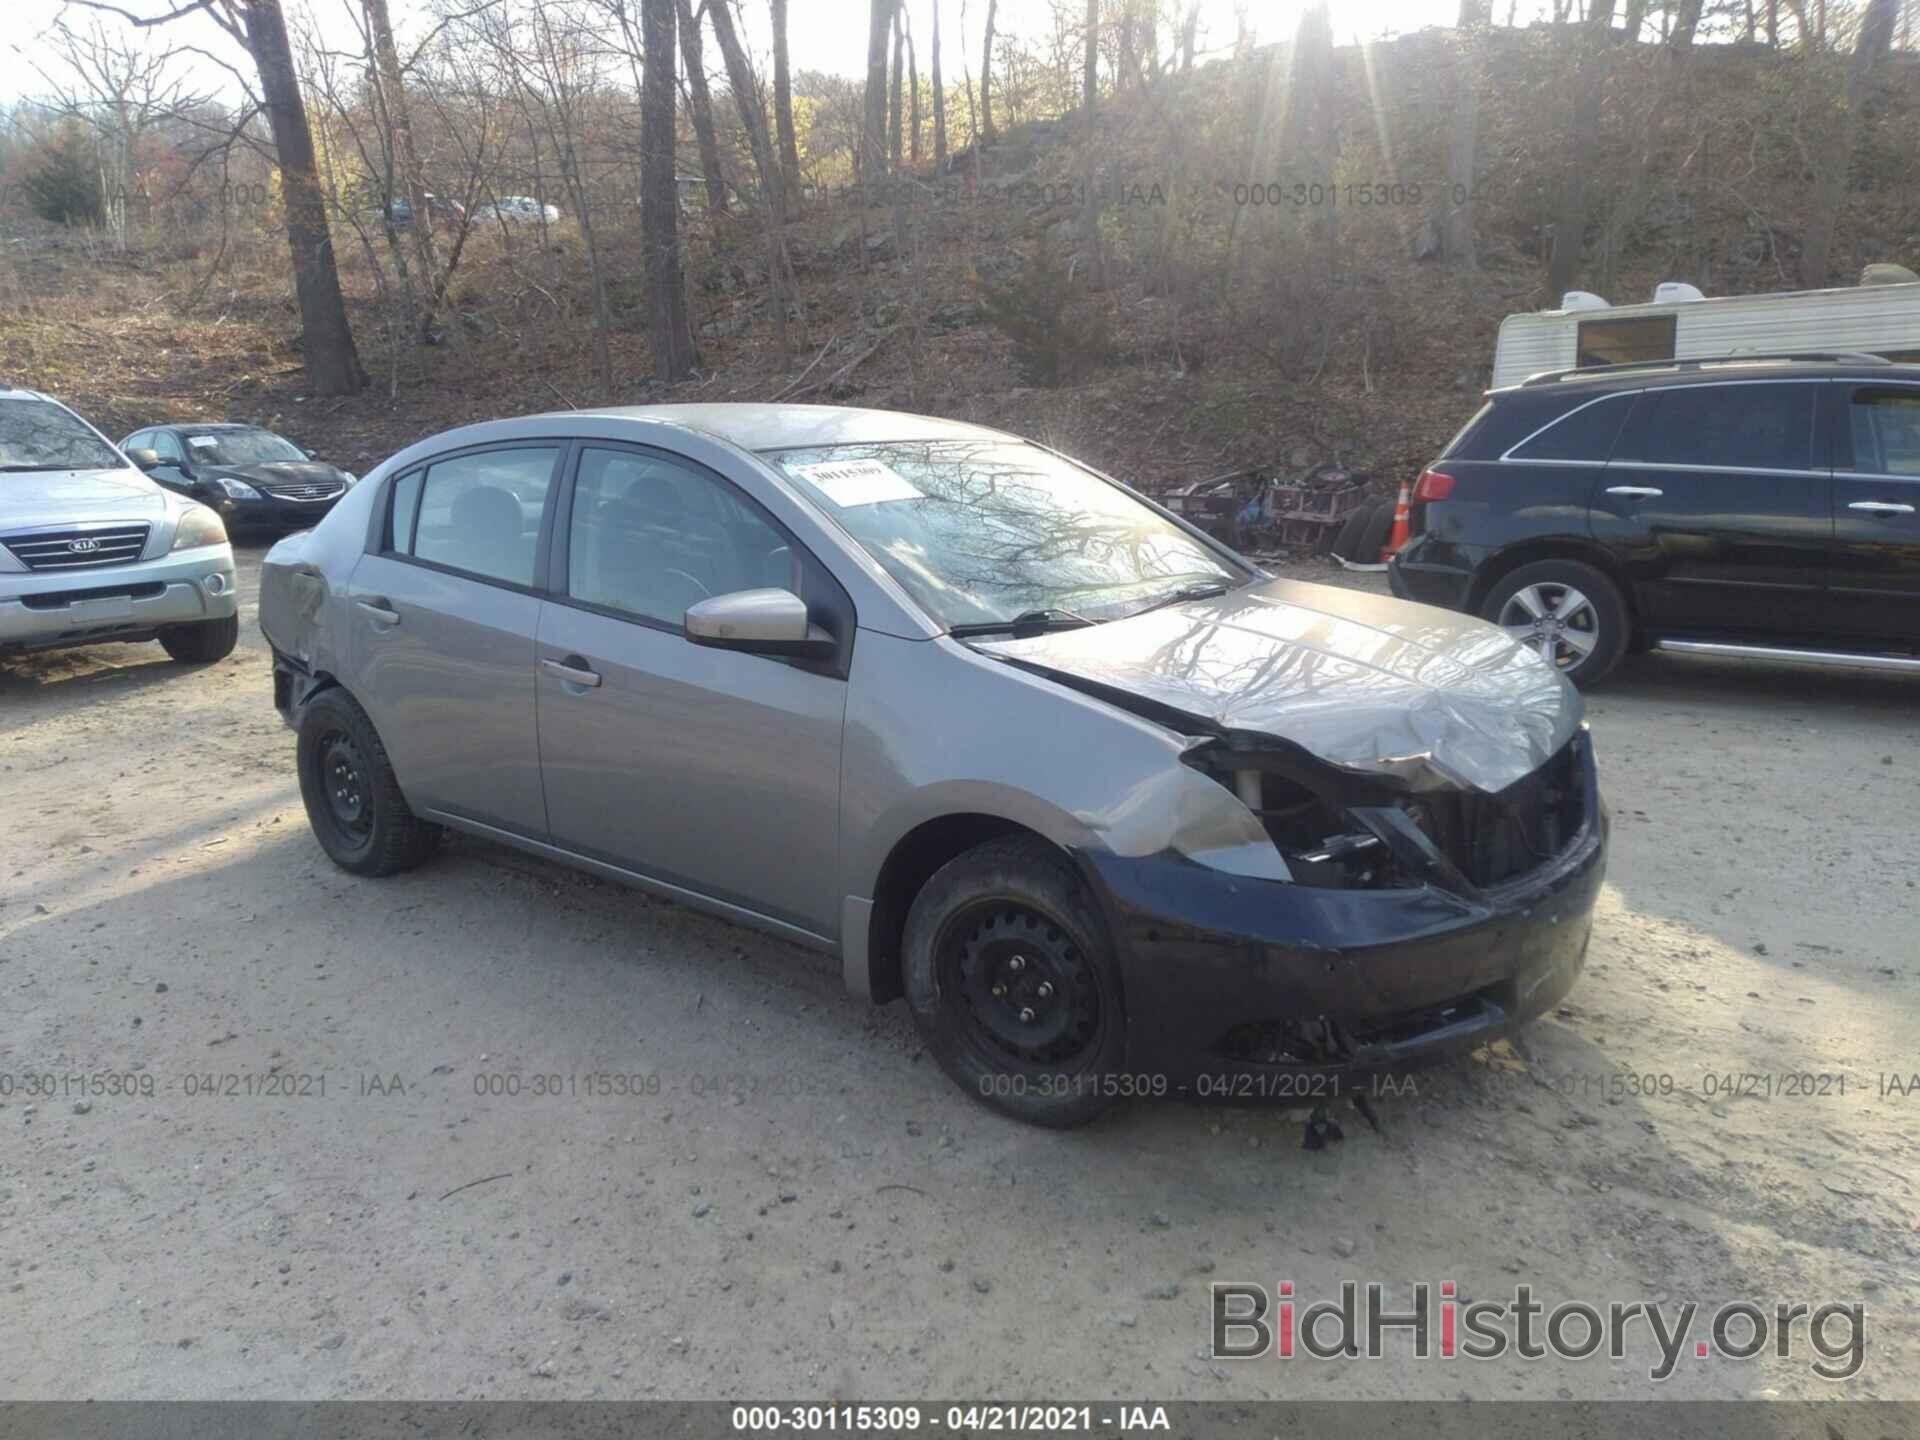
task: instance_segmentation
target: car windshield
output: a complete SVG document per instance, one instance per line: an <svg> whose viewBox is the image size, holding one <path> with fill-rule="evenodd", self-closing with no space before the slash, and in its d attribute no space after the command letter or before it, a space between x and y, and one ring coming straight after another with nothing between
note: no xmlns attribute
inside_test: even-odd
<svg viewBox="0 0 1920 1440"><path fill-rule="evenodd" d="M0 398L0 473L50 470L121 469L125 463L116 451L67 409L41 399Z"/></svg>
<svg viewBox="0 0 1920 1440"><path fill-rule="evenodd" d="M193 461L221 465L241 465L276 462L300 462L308 458L299 448L278 435L262 430L224 430L205 434L181 432Z"/></svg>
<svg viewBox="0 0 1920 1440"><path fill-rule="evenodd" d="M1116 619L1190 586L1237 586L1252 578L1124 490L1043 449L1010 439L985 438L830 446L770 452L766 458L795 480L937 621L950 627L1004 622L1057 611L1072 621Z"/></svg>

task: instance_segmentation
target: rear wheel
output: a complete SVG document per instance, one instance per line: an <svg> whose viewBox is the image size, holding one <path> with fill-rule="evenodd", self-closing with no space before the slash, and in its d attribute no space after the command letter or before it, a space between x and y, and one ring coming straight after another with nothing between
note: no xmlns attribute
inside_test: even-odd
<svg viewBox="0 0 1920 1440"><path fill-rule="evenodd" d="M1628 643L1630 627L1625 603L1615 582L1595 567L1569 559L1549 559L1522 566L1495 584L1482 606L1481 615L1502 627L1516 641L1533 649L1577 686L1587 686L1597 682L1613 669Z"/></svg>
<svg viewBox="0 0 1920 1440"><path fill-rule="evenodd" d="M237 615L217 620L165 627L158 632L157 639L172 660L182 663L199 664L211 663L227 657L236 648L239 631L239 619Z"/></svg>
<svg viewBox="0 0 1920 1440"><path fill-rule="evenodd" d="M1009 1116L1038 1125L1064 1127L1085 1123L1107 1108L1114 1097L1111 1085L1124 1056L1126 1026L1117 965L1097 913L1079 878L1057 850L1035 837L1012 837L985 843L951 861L930 879L909 910L904 945L905 988L917 1028L939 1064L968 1094Z"/></svg>
<svg viewBox="0 0 1920 1440"><path fill-rule="evenodd" d="M299 727L297 758L302 795L312 828L323 849L336 864L353 873L372 876L389 875L416 866L431 855L440 838L440 827L419 820L407 806L380 738L363 710L341 689L322 691L307 705Z"/></svg>

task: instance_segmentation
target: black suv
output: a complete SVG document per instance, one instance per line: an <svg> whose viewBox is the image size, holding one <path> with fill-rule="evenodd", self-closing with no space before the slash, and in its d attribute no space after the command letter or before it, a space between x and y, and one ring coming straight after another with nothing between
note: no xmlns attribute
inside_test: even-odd
<svg viewBox="0 0 1920 1440"><path fill-rule="evenodd" d="M1920 670L1920 368L1863 355L1796 355L1610 366L1546 374L1495 392L1414 486L1410 538L1388 568L1395 595L1482 615L1538 650L1577 684L1597 682L1628 649L1657 648Z"/></svg>

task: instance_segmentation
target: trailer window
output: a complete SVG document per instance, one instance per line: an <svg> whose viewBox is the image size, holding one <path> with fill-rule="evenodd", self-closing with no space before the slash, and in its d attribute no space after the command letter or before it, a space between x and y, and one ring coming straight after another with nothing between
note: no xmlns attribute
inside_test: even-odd
<svg viewBox="0 0 1920 1440"><path fill-rule="evenodd" d="M1577 329L1577 367L1584 368L1605 365L1672 360L1675 356L1677 316L1669 315L1582 321Z"/></svg>

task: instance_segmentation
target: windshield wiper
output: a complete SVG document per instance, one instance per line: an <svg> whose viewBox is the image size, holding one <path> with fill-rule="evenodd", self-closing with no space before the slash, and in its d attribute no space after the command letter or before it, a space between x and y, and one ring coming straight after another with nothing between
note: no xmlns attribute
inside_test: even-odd
<svg viewBox="0 0 1920 1440"><path fill-rule="evenodd" d="M1218 580L1184 586L1157 596L1144 605L1129 612L1124 618L1130 618L1175 604L1193 600L1211 598L1227 593L1235 587L1227 581Z"/></svg>
<svg viewBox="0 0 1920 1440"><path fill-rule="evenodd" d="M1097 623L1074 612L1058 608L1031 609L1007 620L968 623L951 627L949 633L956 638L1002 634L1037 634L1055 630L1082 628Z"/></svg>
<svg viewBox="0 0 1920 1440"><path fill-rule="evenodd" d="M69 469L74 467L16 463L0 464L0 473L16 473L49 471Z"/></svg>

